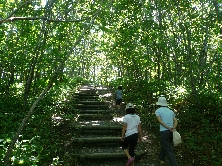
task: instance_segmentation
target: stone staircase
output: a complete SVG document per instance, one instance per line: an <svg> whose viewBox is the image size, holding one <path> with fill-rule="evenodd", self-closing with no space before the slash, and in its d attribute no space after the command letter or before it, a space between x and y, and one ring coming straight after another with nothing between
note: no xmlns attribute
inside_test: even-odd
<svg viewBox="0 0 222 166"><path fill-rule="evenodd" d="M96 87L92 84L88 84L81 87L78 92L74 94L76 104L74 106L78 111L78 122L73 127L77 130L78 135L73 138L73 143L75 148L72 155L78 163L76 166L124 166L126 162L126 157L123 152L121 148L121 143L120 139L121 133L121 123L114 116L114 110L110 109L110 106L103 97L108 95L109 91L103 87ZM143 152L136 151L137 156L138 160L143 154Z"/></svg>

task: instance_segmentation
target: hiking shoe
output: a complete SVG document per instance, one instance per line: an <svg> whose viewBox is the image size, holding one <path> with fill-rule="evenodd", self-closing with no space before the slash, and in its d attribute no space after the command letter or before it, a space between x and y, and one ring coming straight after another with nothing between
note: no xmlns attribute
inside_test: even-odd
<svg viewBox="0 0 222 166"><path fill-rule="evenodd" d="M134 160L135 159L131 157L130 160L129 158L126 164L126 166L129 166Z"/></svg>

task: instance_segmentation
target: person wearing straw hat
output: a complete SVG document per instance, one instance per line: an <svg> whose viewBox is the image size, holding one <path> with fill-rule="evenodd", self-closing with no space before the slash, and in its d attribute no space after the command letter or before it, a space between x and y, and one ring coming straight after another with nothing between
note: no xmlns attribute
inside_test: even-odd
<svg viewBox="0 0 222 166"><path fill-rule="evenodd" d="M164 97L159 97L157 102L156 103L159 107L155 112L157 119L160 124L160 133L161 143L161 147L159 155L160 164L165 164L165 158L167 157L171 166L178 166L178 162L176 160L173 150L172 146L173 136L173 132L176 128L178 123L177 119L175 118L175 114L169 107L168 109L168 104L166 98Z"/></svg>
<svg viewBox="0 0 222 166"><path fill-rule="evenodd" d="M142 139L142 131L140 118L139 116L135 114L135 109L133 104L132 103L128 103L126 106L125 111L126 109L126 114L123 119L123 124L121 141L123 141L122 148L124 152L128 159L126 166L134 166L134 162L135 156L134 151L136 147L138 140L141 141ZM128 148L129 145L129 150Z"/></svg>

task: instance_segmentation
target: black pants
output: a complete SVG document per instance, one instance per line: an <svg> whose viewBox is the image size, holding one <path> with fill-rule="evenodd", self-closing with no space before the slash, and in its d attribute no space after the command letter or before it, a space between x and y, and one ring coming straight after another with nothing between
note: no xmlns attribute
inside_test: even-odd
<svg viewBox="0 0 222 166"><path fill-rule="evenodd" d="M165 130L167 131L162 131L160 132L161 140L161 148L160 152L159 157L160 160L165 161L166 156L167 157L170 163L170 166L178 166L178 164L175 158L173 150L172 145L171 146L173 139L173 133L169 130Z"/></svg>
<svg viewBox="0 0 222 166"><path fill-rule="evenodd" d="M116 105L120 105L122 103L122 99L116 99Z"/></svg>
<svg viewBox="0 0 222 166"><path fill-rule="evenodd" d="M138 133L134 133L136 134L133 134L127 137L125 137L122 145L122 149L124 150L128 148L129 145L129 154L131 157L135 157L135 156L134 152L138 141Z"/></svg>

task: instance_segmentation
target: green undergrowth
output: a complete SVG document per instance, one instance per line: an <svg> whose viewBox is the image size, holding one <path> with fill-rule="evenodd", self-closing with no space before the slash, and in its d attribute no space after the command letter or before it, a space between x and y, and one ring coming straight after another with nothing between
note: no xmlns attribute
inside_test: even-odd
<svg viewBox="0 0 222 166"><path fill-rule="evenodd" d="M176 155L181 164L199 165L206 166L212 165L213 166L220 166L222 163L222 155L220 151L222 147L222 143L221 142L222 138L221 127L222 123L221 116L221 102L215 99L218 97L213 95L208 96L204 94L206 96L198 96L199 98L198 103L195 103L195 100L189 100L182 106L180 110L175 113L179 122L177 130L181 135L182 139L182 144L175 148ZM142 120L143 125L153 130L159 130L159 124L158 124L154 113L156 109L150 108L145 109L138 107L137 110Z"/></svg>
<svg viewBox="0 0 222 166"><path fill-rule="evenodd" d="M218 166L222 165L222 155L220 151L222 148L222 142L221 144L222 136L221 130L222 122L222 94L213 89L203 89L196 92L191 92L191 89L184 87L177 87L173 86L169 83L162 81L147 82L147 80L141 80L132 78L130 79L124 78L113 84L116 86L121 84L123 88L124 102L126 103L131 102L135 104L137 112L141 118L143 126L152 130L159 130L159 125L156 119L155 112L156 108L155 104L157 101L158 97L162 95L166 97L169 103L169 107L174 110L179 123L177 130L181 135L183 141L181 145L175 148L178 160L183 164L191 165L212 166Z"/></svg>
<svg viewBox="0 0 222 166"><path fill-rule="evenodd" d="M34 113L28 120L26 124L24 129L16 142L10 159L11 161L11 165L23 165L27 166L34 165L57 165L61 162L60 155L63 151L61 145L60 136L57 131L55 127L61 125L59 124L68 119L72 120L75 114L76 114L72 107L70 103L73 103L72 99L72 95L75 88L65 87L55 87L51 89L48 93L40 102L35 109ZM0 102L1 108L0 117L2 120L0 124L1 129L0 138L0 161L4 166L4 158L8 148L12 140L28 111L23 110L23 97L8 96L7 98L4 96L0 96ZM29 100L30 106L34 100L34 98Z"/></svg>
<svg viewBox="0 0 222 166"><path fill-rule="evenodd" d="M195 96L188 94L177 94L161 86L156 90L167 92L172 92L173 94L169 93L167 97L171 96L170 101L170 106L175 112L179 122L177 130L181 135L183 143L175 148L176 156L179 162L186 165L217 166L222 165L222 158L221 154L222 144L221 142L222 138L221 130L222 120L222 112L221 114L222 103L220 94L211 92L202 92ZM69 121L75 121L76 110L71 106L73 102L71 95L74 92L68 88L61 89L57 87L56 89L52 89L38 105L34 113L28 121L25 129L19 137L15 145L11 160L13 165L58 165L70 160L72 159L69 155L65 154L62 146L61 137L65 138L69 138L69 135L65 135L65 130L63 135L59 135L56 127L61 126L61 129L70 130L66 125L62 129L62 124ZM10 96L6 98L5 96L1 96L0 102L1 108L0 117L2 120L0 124L1 131L0 136L0 155L1 161L3 164L3 159L9 145L13 137L27 112L24 112L22 108L22 97L16 96ZM124 102L133 102L136 106L137 112L140 116L144 127L153 131L158 131L158 124L154 113L156 108L155 105L159 92L155 92L154 88L156 87L155 83L151 83L150 87L146 87L144 82L140 82L138 86L128 85L130 90L125 91ZM152 145L158 148L158 140ZM140 91L141 87L145 91ZM156 141L159 135L156 135ZM132 95L136 93L136 97Z"/></svg>

